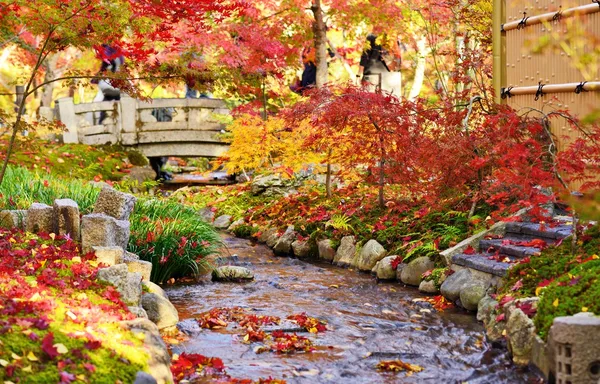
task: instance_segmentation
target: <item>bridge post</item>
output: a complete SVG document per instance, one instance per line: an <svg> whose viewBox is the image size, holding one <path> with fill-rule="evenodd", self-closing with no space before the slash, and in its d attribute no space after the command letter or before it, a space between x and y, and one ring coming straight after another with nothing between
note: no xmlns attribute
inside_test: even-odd
<svg viewBox="0 0 600 384"><path fill-rule="evenodd" d="M79 143L78 134L78 130L75 112L74 107L73 98L68 97L56 100L56 108L58 112L58 117L60 121L64 124L68 131L63 134L63 143Z"/></svg>
<svg viewBox="0 0 600 384"><path fill-rule="evenodd" d="M119 133L122 145L132 145L137 144L136 126L137 108L137 100L128 96L123 96L120 100L121 114L120 118L121 124L121 128Z"/></svg>

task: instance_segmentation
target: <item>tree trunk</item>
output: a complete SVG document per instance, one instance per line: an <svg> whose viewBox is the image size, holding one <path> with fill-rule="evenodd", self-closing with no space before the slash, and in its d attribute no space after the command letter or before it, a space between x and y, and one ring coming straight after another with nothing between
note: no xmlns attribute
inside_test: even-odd
<svg viewBox="0 0 600 384"><path fill-rule="evenodd" d="M42 92L40 102L40 107L50 107L53 100L53 92L55 88L55 84L53 80L60 75L57 71L57 62L59 57L59 53L55 53L48 56L41 66L44 68L45 74L44 79L44 83L46 83L42 88Z"/></svg>
<svg viewBox="0 0 600 384"><path fill-rule="evenodd" d="M421 91L423 84L425 75L426 63L427 52L426 41L426 37L422 36L416 41L417 49L417 60L414 78L413 82L408 98L411 101L418 97Z"/></svg>
<svg viewBox="0 0 600 384"><path fill-rule="evenodd" d="M314 15L315 21L313 24L313 30L315 42L317 72L316 79L316 87L319 88L323 86L327 81L328 77L327 56L327 42L326 29L320 0L313 0L311 8Z"/></svg>

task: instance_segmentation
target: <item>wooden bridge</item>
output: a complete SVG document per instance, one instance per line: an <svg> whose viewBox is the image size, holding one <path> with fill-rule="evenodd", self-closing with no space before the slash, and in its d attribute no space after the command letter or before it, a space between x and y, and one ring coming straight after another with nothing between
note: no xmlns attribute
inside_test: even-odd
<svg viewBox="0 0 600 384"><path fill-rule="evenodd" d="M222 155L228 148L228 144L222 141L220 134L224 128L223 117L230 113L223 100L202 98L198 99L155 99L150 102L145 102L124 96L120 101L111 101L75 104L72 98L63 98L56 101L57 116L67 129L63 137L65 143L81 143L90 145L119 144L126 146L134 146L147 157L159 156L214 157ZM100 124L100 114L107 115ZM161 118L169 115L168 119Z"/></svg>

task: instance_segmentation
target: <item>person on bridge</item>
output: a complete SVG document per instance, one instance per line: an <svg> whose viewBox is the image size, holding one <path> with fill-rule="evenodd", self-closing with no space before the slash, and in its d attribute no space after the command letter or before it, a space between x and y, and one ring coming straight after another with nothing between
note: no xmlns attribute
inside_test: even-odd
<svg viewBox="0 0 600 384"><path fill-rule="evenodd" d="M100 75L106 72L116 73L124 63L124 57L121 50L118 46L113 46L106 44L102 44L101 46L96 48L97 57L101 60L101 66L98 75ZM93 101L109 101L120 100L121 94L120 90L114 87L108 79L100 78L102 79L93 79L91 82L98 85L98 93ZM99 116L98 124L101 124L106 119L107 115L106 111L102 111Z"/></svg>

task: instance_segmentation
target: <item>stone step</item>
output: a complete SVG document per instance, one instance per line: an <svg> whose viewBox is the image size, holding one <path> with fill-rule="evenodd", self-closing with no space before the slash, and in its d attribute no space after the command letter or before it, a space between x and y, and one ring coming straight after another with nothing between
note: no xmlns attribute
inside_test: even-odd
<svg viewBox="0 0 600 384"><path fill-rule="evenodd" d="M548 224L543 224L524 222L508 222L506 225L506 231L507 235L516 234L521 234L544 239L561 239L570 235L572 231L572 226L563 222L559 225L552 227Z"/></svg>
<svg viewBox="0 0 600 384"><path fill-rule="evenodd" d="M487 253L498 253L519 258L523 258L527 256L531 256L539 253L542 251L539 247L520 245L518 244L537 243L544 247L555 244L558 240L546 238L542 239L529 236L517 235L510 235L497 239L484 239L480 241L480 251Z"/></svg>
<svg viewBox="0 0 600 384"><path fill-rule="evenodd" d="M508 255L500 255L501 260L502 259L508 258L511 262L498 261L495 259L490 259L491 257L495 257L495 253L484 253L466 254L463 253L452 256L452 263L461 266L492 274L503 278L506 274L508 269L519 259Z"/></svg>

